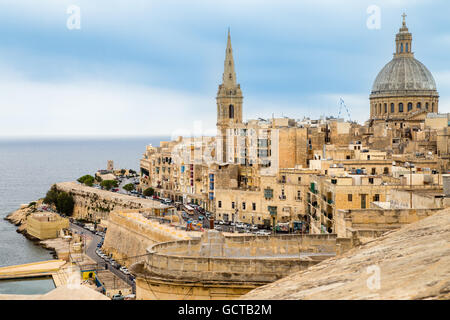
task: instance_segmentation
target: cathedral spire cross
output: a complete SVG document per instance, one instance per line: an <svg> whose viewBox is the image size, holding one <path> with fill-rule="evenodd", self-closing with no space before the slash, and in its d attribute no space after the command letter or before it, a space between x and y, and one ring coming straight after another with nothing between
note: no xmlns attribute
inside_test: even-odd
<svg viewBox="0 0 450 320"><path fill-rule="evenodd" d="M407 15L404 13L402 14L403 20L403 26L406 26L406 19Z"/></svg>

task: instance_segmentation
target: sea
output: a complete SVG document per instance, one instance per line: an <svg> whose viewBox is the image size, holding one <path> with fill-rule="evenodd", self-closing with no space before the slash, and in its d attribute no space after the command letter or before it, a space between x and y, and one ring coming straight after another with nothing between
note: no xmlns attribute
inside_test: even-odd
<svg viewBox="0 0 450 320"><path fill-rule="evenodd" d="M139 171L139 161L145 151L146 145L159 146L160 141L167 141L169 137L149 137L147 138L108 139L83 139L51 140L47 139L19 140L0 140L0 267L6 266L53 259L49 251L35 244L16 231L16 227L4 219L8 214L16 210L23 204L27 204L44 196L53 183L67 181L73 181L85 174L93 174L99 169L106 169L107 160L114 160L114 168L124 168ZM5 288L0 287L0 293L9 293L19 287L22 294L28 291L36 293L35 284L27 288L26 282L21 282L20 286L12 282Z"/></svg>

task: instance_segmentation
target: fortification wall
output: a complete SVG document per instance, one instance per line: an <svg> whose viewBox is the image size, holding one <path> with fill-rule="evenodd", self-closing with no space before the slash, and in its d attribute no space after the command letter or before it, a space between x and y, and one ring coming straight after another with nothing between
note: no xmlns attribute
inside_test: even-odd
<svg viewBox="0 0 450 320"><path fill-rule="evenodd" d="M114 210L150 208L156 204L154 200L140 198L112 192L98 189L79 184L75 182L63 182L56 184L57 189L69 193L73 196L75 203L73 217L99 222L102 219L109 219L109 213Z"/></svg>
<svg viewBox="0 0 450 320"><path fill-rule="evenodd" d="M128 266L144 258L129 258L147 254L146 249L155 244L162 242L179 240L188 238L187 233L175 230L175 229L166 225L160 225L156 222L152 222L140 217L138 213L133 214L119 211L114 211L109 214L109 219L107 222L107 231L102 249L105 253L112 254L116 260L127 259L124 261L119 261Z"/></svg>
<svg viewBox="0 0 450 320"><path fill-rule="evenodd" d="M397 229L403 226L423 219L436 213L442 209L361 209L359 210L338 210L336 217L336 230L339 237L351 237L351 232L356 232L363 237L375 237L379 236L381 232Z"/></svg>

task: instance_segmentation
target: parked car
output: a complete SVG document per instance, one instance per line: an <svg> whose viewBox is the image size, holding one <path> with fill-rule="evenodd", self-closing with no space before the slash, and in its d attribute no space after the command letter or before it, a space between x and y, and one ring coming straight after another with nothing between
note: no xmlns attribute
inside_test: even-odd
<svg viewBox="0 0 450 320"><path fill-rule="evenodd" d="M124 300L125 298L124 296L120 294L117 294L113 296L112 299L113 300Z"/></svg>

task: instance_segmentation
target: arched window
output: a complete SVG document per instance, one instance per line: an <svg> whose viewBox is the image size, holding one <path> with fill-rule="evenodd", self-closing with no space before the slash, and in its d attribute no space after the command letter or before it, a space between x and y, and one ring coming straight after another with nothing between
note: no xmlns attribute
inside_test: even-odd
<svg viewBox="0 0 450 320"><path fill-rule="evenodd" d="M434 108L434 103L432 103L432 110L430 111L434 112L435 111Z"/></svg>
<svg viewBox="0 0 450 320"><path fill-rule="evenodd" d="M400 49L401 47L400 52L403 53L403 43L401 43L401 46Z"/></svg>
<svg viewBox="0 0 450 320"><path fill-rule="evenodd" d="M417 104L417 109L421 109L421 104L419 101Z"/></svg>
<svg viewBox="0 0 450 320"><path fill-rule="evenodd" d="M408 111L411 111L412 109L412 104L410 101L408 104Z"/></svg>
<svg viewBox="0 0 450 320"><path fill-rule="evenodd" d="M391 108L390 112L393 113L395 112L395 104L393 103L391 103Z"/></svg>
<svg viewBox="0 0 450 320"><path fill-rule="evenodd" d="M379 109L378 107L379 113L380 115L381 113L381 104L379 104Z"/></svg>
<svg viewBox="0 0 450 320"><path fill-rule="evenodd" d="M403 112L403 103L399 103L399 108L398 112L401 113Z"/></svg>
<svg viewBox="0 0 450 320"><path fill-rule="evenodd" d="M229 106L229 118L232 119L234 118L234 107L231 103Z"/></svg>
<svg viewBox="0 0 450 320"><path fill-rule="evenodd" d="M387 103L384 103L384 112L386 115L387 111Z"/></svg>
<svg viewBox="0 0 450 320"><path fill-rule="evenodd" d="M405 44L406 47L405 52L408 52L408 43Z"/></svg>
<svg viewBox="0 0 450 320"><path fill-rule="evenodd" d="M429 106L429 104L427 101L425 105L426 110L428 110Z"/></svg>

